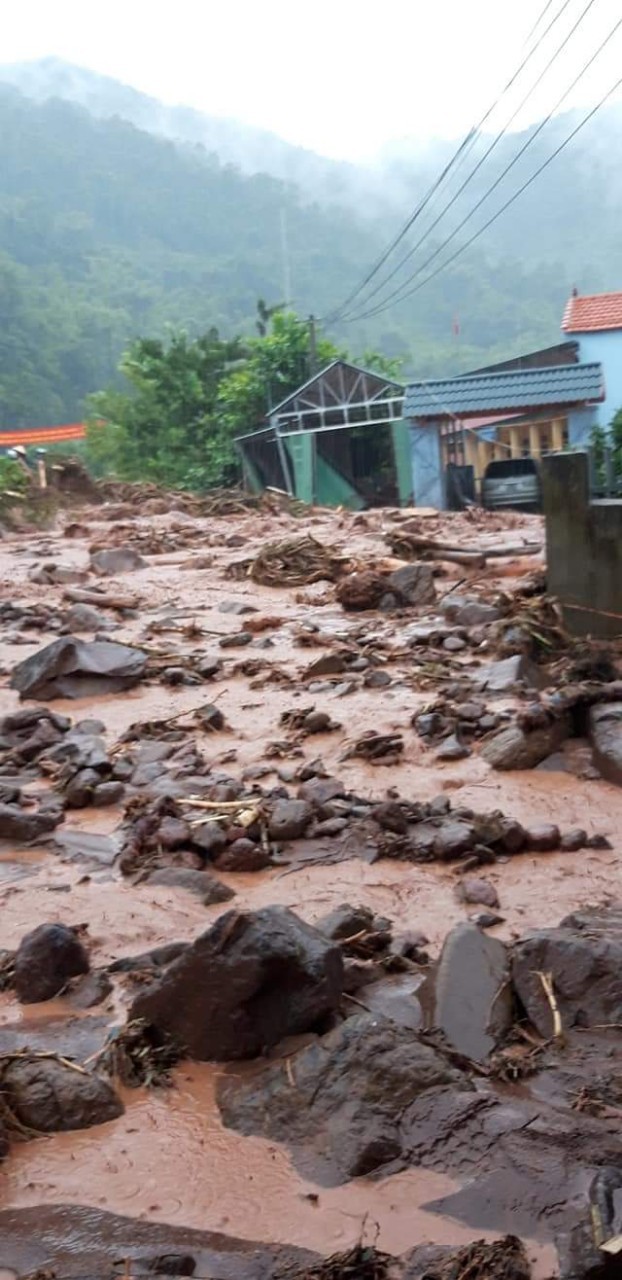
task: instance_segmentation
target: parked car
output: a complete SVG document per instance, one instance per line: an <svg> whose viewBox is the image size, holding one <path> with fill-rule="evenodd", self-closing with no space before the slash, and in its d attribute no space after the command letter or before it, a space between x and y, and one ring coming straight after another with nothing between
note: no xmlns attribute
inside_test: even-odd
<svg viewBox="0 0 622 1280"><path fill-rule="evenodd" d="M491 462L487 467L482 482L482 505L489 509L507 508L528 511L540 511L542 503L541 486L538 465L532 457Z"/></svg>

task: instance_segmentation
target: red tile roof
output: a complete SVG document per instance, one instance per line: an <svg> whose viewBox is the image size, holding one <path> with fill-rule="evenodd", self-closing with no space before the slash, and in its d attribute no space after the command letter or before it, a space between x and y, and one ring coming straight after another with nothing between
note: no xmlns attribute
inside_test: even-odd
<svg viewBox="0 0 622 1280"><path fill-rule="evenodd" d="M622 329L622 291L588 296L571 296L566 306L562 323L562 329L567 332L584 332Z"/></svg>

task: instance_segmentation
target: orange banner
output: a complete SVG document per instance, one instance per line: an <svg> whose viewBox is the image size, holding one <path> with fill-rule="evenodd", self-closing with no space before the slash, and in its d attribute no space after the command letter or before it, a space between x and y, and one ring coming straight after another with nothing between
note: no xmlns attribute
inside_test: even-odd
<svg viewBox="0 0 622 1280"><path fill-rule="evenodd" d="M29 445L46 445L61 442L84 439L86 432L84 424L79 423L48 427L0 431L0 448L10 448L20 445L25 447Z"/></svg>

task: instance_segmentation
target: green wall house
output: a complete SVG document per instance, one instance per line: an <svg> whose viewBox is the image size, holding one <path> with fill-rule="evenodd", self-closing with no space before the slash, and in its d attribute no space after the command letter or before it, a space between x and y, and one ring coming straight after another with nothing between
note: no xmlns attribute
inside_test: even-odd
<svg viewBox="0 0 622 1280"><path fill-rule="evenodd" d="M404 387L381 375L337 359L274 408L267 416L265 428L237 440L247 485L256 490L272 487L280 489L305 502L328 506L344 506L355 510L373 506L410 505L413 493L410 432L402 417Z"/></svg>

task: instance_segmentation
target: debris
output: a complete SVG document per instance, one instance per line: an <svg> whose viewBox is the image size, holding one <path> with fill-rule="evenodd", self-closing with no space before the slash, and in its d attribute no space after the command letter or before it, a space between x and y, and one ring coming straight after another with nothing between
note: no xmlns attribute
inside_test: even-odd
<svg viewBox="0 0 622 1280"><path fill-rule="evenodd" d="M389 763L389 756L392 761L402 753L404 748L404 741L400 733L388 734L380 734L370 730L365 732L362 736L348 747L341 757L344 761L351 758L358 757L374 762L380 760L384 763Z"/></svg>
<svg viewBox="0 0 622 1280"><path fill-rule="evenodd" d="M140 1019L127 1021L125 1026L113 1029L103 1049L94 1056L98 1069L123 1085L129 1088L167 1086L171 1084L171 1071L181 1058L180 1049L167 1036L157 1032Z"/></svg>
<svg viewBox="0 0 622 1280"><path fill-rule="evenodd" d="M176 1041L191 1058L218 1060L254 1057L286 1036L314 1028L322 1018L337 1008L341 996L343 967L340 949L285 908L273 906L251 913L228 911L210 930L199 937L132 1003L129 1019L141 1018Z"/></svg>
<svg viewBox="0 0 622 1280"><path fill-rule="evenodd" d="M261 585L281 587L297 587L324 580L335 581L345 572L349 562L347 558L336 554L309 535L266 544L252 561L242 563L238 571L239 576L245 575Z"/></svg>
<svg viewBox="0 0 622 1280"><path fill-rule="evenodd" d="M10 683L11 687L18 690L22 699L40 697L44 699L94 697L131 688L143 678L146 667L146 655L139 650L111 641L85 642L64 636L24 660L14 668Z"/></svg>

